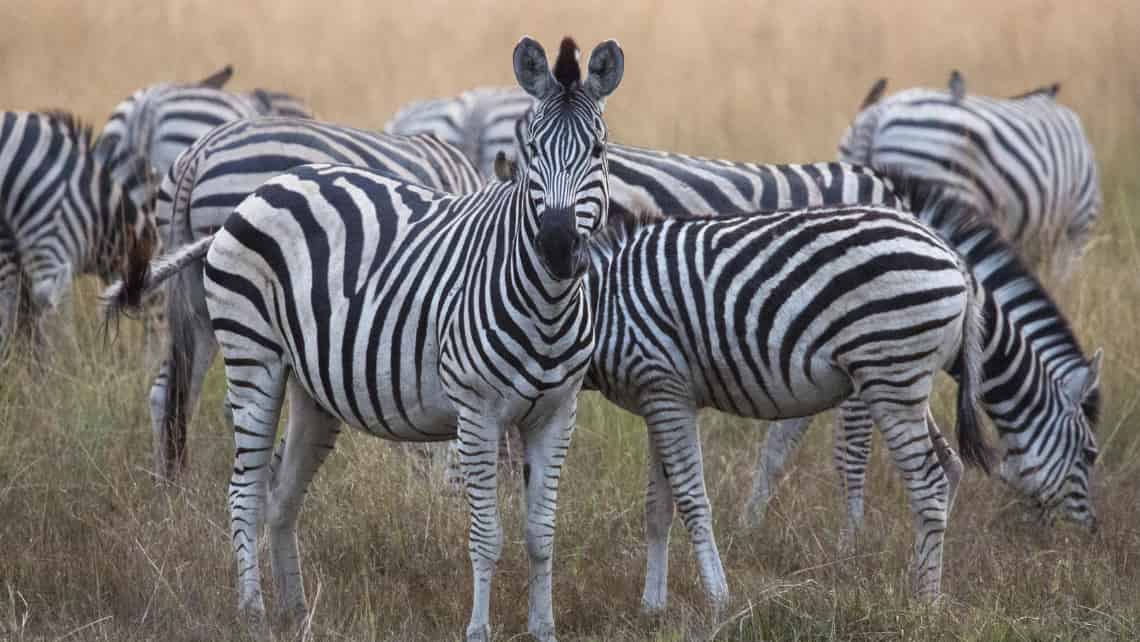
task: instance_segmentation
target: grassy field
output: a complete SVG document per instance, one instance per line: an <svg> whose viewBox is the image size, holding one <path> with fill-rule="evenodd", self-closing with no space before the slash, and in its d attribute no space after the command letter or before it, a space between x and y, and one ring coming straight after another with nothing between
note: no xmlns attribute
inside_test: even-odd
<svg viewBox="0 0 1140 642"><path fill-rule="evenodd" d="M577 2L560 9L494 4L256 1L151 3L0 0L0 91L7 109L67 107L100 124L118 101L152 81L198 79L228 62L237 66L234 88L272 87L300 94L327 120L377 128L405 101L511 81L510 52L518 37L528 32L553 49L560 35L571 32L587 50L602 38L617 37L626 51L626 79L608 103L612 137L623 142L743 160L806 161L834 158L837 140L873 79L888 75L892 88L944 84L951 67L963 70L970 91L1006 95L1061 80L1061 100L1081 113L1101 160L1106 207L1081 270L1057 295L1088 352L1101 345L1106 351L1095 498L1103 527L1095 537L1065 526L1046 531L1025 524L1015 498L997 483L971 473L964 482L947 537L943 602L934 610L907 599L906 565L914 534L899 481L879 448L871 479L867 530L854 555L839 555L834 539L842 512L829 457L830 419L820 419L761 529L736 527L763 427L712 412L702 416L708 480L733 602L718 620L707 617L684 529L675 525L671 610L660 619L641 619L637 611L644 568L643 509L645 438L641 422L586 394L562 486L554 576L556 619L563 640L826 640L1136 640L1140 636L1140 273L1140 68L1136 63L1140 3L984 2L750 3ZM191 474L173 491L158 491L149 479L150 433L139 329L126 323L116 343L100 338L94 283L83 283L74 295L75 341L49 361L18 354L0 376L0 640L239 640L225 496L233 446L221 413L223 379L215 369L191 431ZM346 434L311 490L301 527L312 618L309 640L456 640L464 630L471 598L465 508L458 500L436 494L403 450L356 434ZM526 627L526 564L514 483L503 489L507 543L496 579L491 616L499 639L515 639ZM941 391L937 415L949 427L950 390Z"/></svg>

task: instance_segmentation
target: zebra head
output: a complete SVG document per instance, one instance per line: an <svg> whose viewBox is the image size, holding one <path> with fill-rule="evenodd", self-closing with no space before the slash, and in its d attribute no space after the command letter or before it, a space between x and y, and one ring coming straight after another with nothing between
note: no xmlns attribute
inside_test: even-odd
<svg viewBox="0 0 1140 642"><path fill-rule="evenodd" d="M839 161L865 165L870 165L873 139L878 120L880 109L878 104L884 93L887 85L887 78L879 78L873 85L865 98L858 111L853 122L843 135L839 144Z"/></svg>
<svg viewBox="0 0 1140 642"><path fill-rule="evenodd" d="M1099 453L1095 436L1095 431L1100 409L1099 378L1102 350L1097 350L1092 360L1054 384L1053 398L1061 401L1052 420L1064 424L1050 429L1049 433L1059 437L1049 440L1044 433L1025 449L1008 449L1001 461L1000 474L1003 481L1035 500L1042 523L1050 523L1057 516L1076 523L1091 531L1096 531L1097 521L1091 495L1091 472Z"/></svg>
<svg viewBox="0 0 1140 642"><path fill-rule="evenodd" d="M543 48L531 38L525 36L514 50L514 69L519 85L537 101L530 115L523 134L525 153L520 157L519 178L524 182L529 212L537 219L536 249L541 260L554 278L567 279L580 277L588 265L587 239L605 225L608 212L608 177L605 156L607 134L602 115L605 99L620 84L624 67L624 54L615 40L600 43L590 55L587 78L582 82L578 62L578 48L572 39L564 38L553 70L549 68Z"/></svg>
<svg viewBox="0 0 1140 642"><path fill-rule="evenodd" d="M109 170L116 182L123 186L131 200L139 207L143 207L159 180L146 158L147 146L150 133L144 130L152 121L153 97L170 87L166 84L158 84L135 92L115 107L99 135L94 150L96 161Z"/></svg>

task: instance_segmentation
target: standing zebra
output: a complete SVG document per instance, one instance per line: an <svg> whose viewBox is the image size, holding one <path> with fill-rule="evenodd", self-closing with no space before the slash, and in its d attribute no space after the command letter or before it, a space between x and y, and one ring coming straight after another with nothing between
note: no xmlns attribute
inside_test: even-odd
<svg viewBox="0 0 1140 642"><path fill-rule="evenodd" d="M4 111L0 131L0 319L0 348L5 350L20 311L35 316L25 321L38 325L40 316L59 307L69 292L75 274L96 274L106 281L117 274L134 274L145 268L157 239L152 220L141 216L105 166L96 160L92 147L92 132L72 115L61 112L32 113Z"/></svg>
<svg viewBox="0 0 1140 642"><path fill-rule="evenodd" d="M308 120L271 118L237 120L212 130L182 154L163 180L156 201L156 216L160 237L167 248L177 248L215 233L243 200L269 178L292 168L309 163L340 163L381 171L399 179L438 191L459 194L476 191L481 181L475 169L457 149L427 136L404 137L380 134ZM170 479L185 467L187 426L199 398L202 382L217 352L217 343L211 330L200 268L181 271L165 288L166 314L169 332L164 359L150 391L155 470L158 479Z"/></svg>
<svg viewBox="0 0 1140 642"><path fill-rule="evenodd" d="M890 176L912 178L952 187L960 198L966 199L983 212L992 214L995 224L1032 267L1048 263L1056 276L1065 276L1086 245L1102 201L1093 151L1077 115L1055 101L1055 86L1045 87L1010 100L966 94L961 78L951 92L913 88L882 99L886 81L876 82L839 144L840 159L866 165Z"/></svg>
<svg viewBox="0 0 1140 642"><path fill-rule="evenodd" d="M699 408L712 407L744 417L775 419L808 415L833 407L853 393L872 409L905 482L917 529L912 575L918 595L931 599L940 592L942 537L960 470L951 466L949 481L930 437L938 434L927 410L936 371L960 359L965 373L958 395L959 436L964 460L985 465L988 456L973 398L981 356L977 342L981 313L966 266L940 238L902 210L877 206L786 211L709 219L671 219L638 227L627 237L619 226L593 245L589 287L596 309L594 358L584 386L646 419L650 435L649 487L646 508L648 559L643 608L652 611L664 608L667 597L668 538L675 503L692 540L705 589L715 604L728 596L713 532L696 421Z"/></svg>
<svg viewBox="0 0 1140 642"><path fill-rule="evenodd" d="M406 105L384 127L385 132L402 135L430 134L461 149L486 179L494 175L494 159L499 152L504 152L510 158L514 157L516 121L536 104L532 96L514 87L485 87L467 91L454 98L424 100Z"/></svg>
<svg viewBox="0 0 1140 642"><path fill-rule="evenodd" d="M96 149L96 156L100 162L110 167L112 174L127 190L136 207L144 207L153 195L156 184L170 169L179 155L202 135L217 126L229 121L260 116L309 117L301 100L284 93L258 90L245 94L232 94L222 89L232 76L234 68L227 66L197 83L183 84L159 83L139 90L116 106L100 134Z"/></svg>
<svg viewBox="0 0 1140 642"><path fill-rule="evenodd" d="M1002 437L1006 449L1000 465L1000 478L1037 504L1043 522L1049 522L1057 513L1094 531L1097 524L1091 497L1090 476L1098 451L1095 436L1100 404L1098 384L1102 351L1087 361L1064 316L1039 283L992 227L980 221L962 226L959 213L939 202L928 208L918 201L914 206L921 220L941 235L965 259L979 284L977 296L984 302L985 320L982 336L985 358L982 371L981 401ZM845 489L848 520L841 539L846 543L862 527L864 482L870 453L872 416L856 401L843 404L837 420L833 458ZM811 417L777 423L770 428L755 471L753 491L747 513L758 523L787 460L810 425Z"/></svg>
<svg viewBox="0 0 1140 642"><path fill-rule="evenodd" d="M474 595L468 640L489 640L490 583L503 544L496 500L496 446L508 424L518 425L526 445L526 537L531 566L528 630L540 640L554 640L551 570L557 485L575 420L577 395L593 349L592 310L581 281L589 262L588 237L605 225L608 204L603 107L623 73L623 54L614 40L597 45L588 62L589 75L582 81L573 40L565 39L552 72L539 43L524 37L514 50L514 70L520 85L539 101L527 134L532 152L520 182L492 182L467 197L446 195L364 169L332 165L310 165L288 171L263 185L240 205L217 234L192 243L152 273L148 288L205 254L205 290L210 319L223 350L237 446L230 495L234 547L239 569L239 606L265 634L256 538L265 492L272 564L281 610L295 616L306 612L296 535L301 498L312 476L333 446L341 422L391 440L428 441L459 437L462 469L471 516L469 551L473 565ZM268 473L279 413L288 384L291 405L281 465ZM141 292L124 290L123 301L137 301Z"/></svg>

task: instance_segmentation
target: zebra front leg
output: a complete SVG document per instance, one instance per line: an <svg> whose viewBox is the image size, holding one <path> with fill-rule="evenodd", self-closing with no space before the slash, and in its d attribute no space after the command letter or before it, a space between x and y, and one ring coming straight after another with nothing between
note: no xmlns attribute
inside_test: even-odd
<svg viewBox="0 0 1140 642"><path fill-rule="evenodd" d="M871 407L896 466L902 475L909 499L911 509L915 517L916 537L911 570L912 585L917 598L933 602L940 594L944 533L946 529L949 483L930 440L926 423L927 404L912 405L896 404L883 401Z"/></svg>
<svg viewBox="0 0 1140 642"><path fill-rule="evenodd" d="M838 546L841 552L849 552L853 547L856 539L864 524L864 505L866 476L871 450L871 435L874 425L869 409L859 397L850 397L841 404L836 416L834 434L833 463L838 474L845 498L846 510L846 521L840 529Z"/></svg>
<svg viewBox="0 0 1140 642"><path fill-rule="evenodd" d="M674 503L672 494L661 458L650 437L648 464L648 481L646 497L645 517L647 545L647 567L642 600L642 611L648 615L663 611L667 604L668 552L669 536L674 514Z"/></svg>
<svg viewBox="0 0 1140 642"><path fill-rule="evenodd" d="M529 633L541 642L554 642L556 638L552 599L552 565L558 485L564 460L569 447L576 420L576 396L570 396L567 402L560 405L548 421L519 431L525 452L523 473L526 507L526 520L525 531L530 568L528 627ZM504 431L503 439L507 439L510 431Z"/></svg>
<svg viewBox="0 0 1140 642"><path fill-rule="evenodd" d="M486 416L463 410L458 417L459 460L470 514L468 547L473 569L473 594L471 615L466 634L468 642L489 642L491 638L489 615L492 578L502 550L502 531L497 502L497 462L498 442L504 426ZM455 405L465 408L470 407L459 403Z"/></svg>
<svg viewBox="0 0 1140 642"><path fill-rule="evenodd" d="M772 494L782 478L785 464L798 449L802 438L810 426L812 416L790 419L770 423L764 443L761 448L753 475L753 484L751 494L739 521L742 526L757 528L762 524Z"/></svg>
<svg viewBox="0 0 1140 642"><path fill-rule="evenodd" d="M238 571L238 610L255 637L265 639L270 637L262 594L257 539L277 425L283 401L287 371L282 363L273 363L274 355L263 360L243 358L244 366L227 366L228 395L234 419L235 457L228 498L231 516L232 543Z"/></svg>
<svg viewBox="0 0 1140 642"><path fill-rule="evenodd" d="M299 384L293 379L290 384L290 408L287 431L283 445L283 454L279 451L280 461L275 463L269 489L266 521L268 529L277 611L292 625L300 624L307 614L307 610L297 538L297 523L304 495L313 477L334 447L339 431L339 420L325 412Z"/></svg>
<svg viewBox="0 0 1140 642"><path fill-rule="evenodd" d="M651 435L650 446L658 451L672 492L673 499L689 534L694 550L707 598L716 612L728 600L728 589L712 526L711 506L705 487L701 449L695 409L687 401L677 402L671 397L658 399L646 404L643 412ZM666 589L662 589L661 603L667 600Z"/></svg>

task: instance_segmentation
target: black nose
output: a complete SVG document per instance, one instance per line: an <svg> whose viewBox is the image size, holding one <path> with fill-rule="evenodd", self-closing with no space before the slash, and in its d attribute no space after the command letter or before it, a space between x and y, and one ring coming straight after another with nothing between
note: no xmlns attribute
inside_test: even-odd
<svg viewBox="0 0 1140 642"><path fill-rule="evenodd" d="M583 246L583 239L578 233L573 212L570 208L544 211L541 218L536 243L539 254L552 275L560 279L568 279L579 275L581 267L581 253Z"/></svg>

